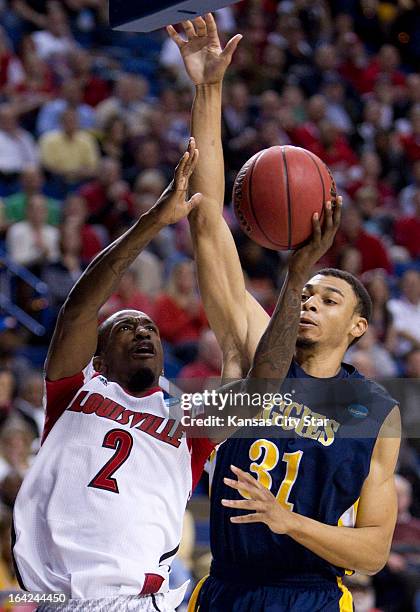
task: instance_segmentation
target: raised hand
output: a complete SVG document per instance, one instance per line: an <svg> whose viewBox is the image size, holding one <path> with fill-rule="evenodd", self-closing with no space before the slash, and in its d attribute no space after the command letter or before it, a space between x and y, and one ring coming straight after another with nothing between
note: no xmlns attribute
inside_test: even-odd
<svg viewBox="0 0 420 612"><path fill-rule="evenodd" d="M190 178L197 164L199 152L195 145L195 138L190 138L188 148L182 157L175 171L174 179L163 193L155 205L152 210L156 212L159 222L164 226L176 223L188 215L200 202L202 198L202 194L198 193L194 194L187 202L186 197Z"/></svg>
<svg viewBox="0 0 420 612"><path fill-rule="evenodd" d="M204 18L199 17L191 21L182 22L183 29L187 40L183 39L171 25L166 28L169 35L179 48L188 74L195 85L217 83L223 80L223 76L232 59L233 54L242 37L239 33L229 40L224 49L221 48L216 22L211 14L206 14Z"/></svg>
<svg viewBox="0 0 420 612"><path fill-rule="evenodd" d="M342 197L338 196L334 203L327 202L325 208L325 215L322 227L320 223L318 214L315 213L312 220L313 226L313 231L311 239L309 243L295 251L289 262L289 269L290 273L296 273L306 275L310 272L313 266L329 249L332 245L341 220Z"/></svg>

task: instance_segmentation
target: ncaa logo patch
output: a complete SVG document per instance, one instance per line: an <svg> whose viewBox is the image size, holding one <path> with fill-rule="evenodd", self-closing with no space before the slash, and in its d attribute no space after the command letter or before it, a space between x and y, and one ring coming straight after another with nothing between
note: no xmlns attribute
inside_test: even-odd
<svg viewBox="0 0 420 612"><path fill-rule="evenodd" d="M348 410L350 414L356 418L365 418L368 416L369 412L368 408L360 404L352 404L348 406Z"/></svg>

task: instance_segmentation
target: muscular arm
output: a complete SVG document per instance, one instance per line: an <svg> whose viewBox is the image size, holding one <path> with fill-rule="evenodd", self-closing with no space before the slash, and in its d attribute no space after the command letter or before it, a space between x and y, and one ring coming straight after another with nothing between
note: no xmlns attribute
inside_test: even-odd
<svg viewBox="0 0 420 612"><path fill-rule="evenodd" d="M179 47L190 77L195 84L195 95L192 112L192 133L200 150L200 158L190 184L192 192L197 190L203 194L203 200L200 206L189 218L201 295L208 319L223 352L223 378L241 377L249 370L258 342L268 323L270 317L246 290L243 274L235 244L229 228L222 216L225 186L224 179L224 165L221 132L222 79L240 37L234 37L222 52L213 16L207 15L205 21L200 18L183 24L188 41L183 41L173 28L168 28L168 32Z"/></svg>
<svg viewBox="0 0 420 612"><path fill-rule="evenodd" d="M176 171L174 180L153 208L139 219L134 226L99 254L89 266L71 291L60 312L46 361L46 376L51 381L71 376L81 371L91 360L97 345L98 311L112 294L123 274L138 255L165 225L176 222L189 213L199 200L201 196L195 196L188 202L184 201L190 175L197 160L198 152L191 141L188 154L184 155Z"/></svg>
<svg viewBox="0 0 420 612"><path fill-rule="evenodd" d="M224 505L228 507L255 510L255 514L230 518L234 523L265 522L273 532L287 534L296 541L333 565L371 575L377 573L385 564L388 557L396 521L397 505L394 477L394 472L398 455L401 430L399 408L395 407L384 422L380 432L372 455L369 475L366 479L361 492L357 515L356 526L352 528L331 526L287 510L278 503L272 494L247 473L234 469L238 477L237 481L229 480L230 486L236 489L252 489L252 500L243 502L225 500Z"/></svg>

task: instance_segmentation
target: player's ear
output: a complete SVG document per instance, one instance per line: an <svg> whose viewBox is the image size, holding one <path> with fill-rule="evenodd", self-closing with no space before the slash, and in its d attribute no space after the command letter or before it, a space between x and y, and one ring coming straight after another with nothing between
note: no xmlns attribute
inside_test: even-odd
<svg viewBox="0 0 420 612"><path fill-rule="evenodd" d="M356 338L360 338L366 331L368 327L368 321L363 317L358 316L350 331L350 333L356 340Z"/></svg>
<svg viewBox="0 0 420 612"><path fill-rule="evenodd" d="M103 356L99 355L94 357L92 363L94 368L96 372L103 374L105 370L105 365Z"/></svg>

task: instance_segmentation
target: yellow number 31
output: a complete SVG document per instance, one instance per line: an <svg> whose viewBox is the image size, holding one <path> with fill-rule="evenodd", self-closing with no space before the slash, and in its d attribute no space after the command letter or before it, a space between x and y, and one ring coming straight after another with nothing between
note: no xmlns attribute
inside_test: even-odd
<svg viewBox="0 0 420 612"><path fill-rule="evenodd" d="M277 465L279 461L279 451L276 445L270 441L265 439L259 439L252 444L249 451L249 457L252 462L250 466L250 471L256 474L258 482L271 491L272 483L272 478L270 473ZM288 501L293 486L297 478L299 468L303 452L299 450L291 453L284 453L282 459L286 464L286 474L276 495L277 501L292 512L294 505ZM245 491L240 491L243 496L249 498Z"/></svg>

